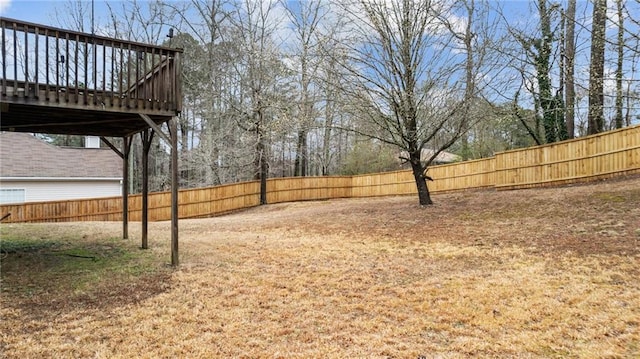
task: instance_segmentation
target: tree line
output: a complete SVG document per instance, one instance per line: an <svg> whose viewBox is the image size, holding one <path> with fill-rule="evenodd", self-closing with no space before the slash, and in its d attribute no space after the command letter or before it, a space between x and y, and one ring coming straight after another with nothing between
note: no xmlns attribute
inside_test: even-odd
<svg viewBox="0 0 640 359"><path fill-rule="evenodd" d="M498 151L558 141L637 123L640 101L638 71L640 48L640 3L620 0L564 1L536 0L508 3L479 0L363 0L329 1L242 0L140 1L106 2L108 10L90 23L90 3L79 0L60 4L58 26L88 32L98 29L102 35L184 49L182 74L184 97L179 123L180 175L181 187L198 187L271 177L350 174L412 168L421 204L431 204L427 183L428 169L443 151L453 152L463 159L485 158ZM150 151L151 190L163 190L168 183L167 148L155 139ZM139 190L138 175L143 150L140 137L133 140L133 191ZM58 144L73 145L82 139L65 136L46 136Z"/></svg>

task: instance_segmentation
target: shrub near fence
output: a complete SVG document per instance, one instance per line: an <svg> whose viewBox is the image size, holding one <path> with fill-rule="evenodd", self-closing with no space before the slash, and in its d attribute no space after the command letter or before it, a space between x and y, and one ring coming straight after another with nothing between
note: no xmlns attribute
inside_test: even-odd
<svg viewBox="0 0 640 359"><path fill-rule="evenodd" d="M623 129L553 144L497 153L495 157L484 159L430 167L428 174L435 179L428 184L431 192L438 193L477 188L513 189L585 181L618 175L640 172L640 125ZM275 178L267 180L267 202L272 203L339 198L416 194L416 188L411 170L354 176ZM0 215L12 213L4 222L114 221L122 220L122 197L105 198L33 203L0 206ZM253 181L213 187L179 190L179 218L208 217L259 205L259 182ZM149 221L169 220L171 216L170 192L162 192L149 194ZM140 195L131 195L129 199L129 218L133 221L141 220L142 199Z"/></svg>

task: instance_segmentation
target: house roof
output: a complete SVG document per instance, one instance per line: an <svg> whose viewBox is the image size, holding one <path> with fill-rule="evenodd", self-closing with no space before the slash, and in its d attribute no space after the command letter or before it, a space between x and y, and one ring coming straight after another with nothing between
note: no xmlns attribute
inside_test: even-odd
<svg viewBox="0 0 640 359"><path fill-rule="evenodd" d="M70 148L54 146L28 133L2 132L0 136L0 177L41 178L122 178L122 160L116 153L109 149L91 148Z"/></svg>
<svg viewBox="0 0 640 359"><path fill-rule="evenodd" d="M441 151L434 160L434 164L443 164L456 162L461 160L461 157L455 154L445 151ZM421 151L421 161L425 161L429 159L433 155L435 151L431 149L423 148ZM408 153L405 151L401 152L401 157L406 158L408 157Z"/></svg>
<svg viewBox="0 0 640 359"><path fill-rule="evenodd" d="M455 154L446 151L442 151L435 157L434 162L439 163L450 163L460 161L461 157ZM422 149L421 154L421 161L425 161L433 155L435 151L431 149Z"/></svg>

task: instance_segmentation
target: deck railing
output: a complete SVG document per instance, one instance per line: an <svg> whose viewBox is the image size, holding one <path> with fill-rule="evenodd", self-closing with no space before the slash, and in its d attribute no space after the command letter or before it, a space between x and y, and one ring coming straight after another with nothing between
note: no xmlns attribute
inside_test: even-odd
<svg viewBox="0 0 640 359"><path fill-rule="evenodd" d="M67 30L0 17L0 25L2 46L1 59L2 81L0 85L3 102L33 103L41 105L77 107L82 108L91 107L95 110L123 112L137 111L143 113L179 112L181 108L179 65L181 50L132 42Z"/></svg>

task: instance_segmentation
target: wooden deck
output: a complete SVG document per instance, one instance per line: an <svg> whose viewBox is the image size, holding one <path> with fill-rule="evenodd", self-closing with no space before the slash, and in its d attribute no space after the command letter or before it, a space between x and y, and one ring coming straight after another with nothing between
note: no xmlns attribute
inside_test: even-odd
<svg viewBox="0 0 640 359"><path fill-rule="evenodd" d="M140 133L143 145L147 150L143 151L142 236L142 248L147 248L148 196L148 149L155 132L171 147L171 264L178 266L178 192L177 117L181 111L181 50L98 36L0 17L1 45L0 65L2 73L0 85L0 130L52 134L97 135L123 159L123 193L122 204L123 238L128 238L128 160L133 136ZM117 148L105 137L123 137L122 148ZM159 125L165 122L168 126L168 136ZM3 152L0 156L11 156Z"/></svg>
<svg viewBox="0 0 640 359"><path fill-rule="evenodd" d="M157 124L170 120L181 111L180 50L97 36L4 18L0 18L2 45L1 61L2 79L0 84L1 102L1 131L10 131L73 134L90 134L104 136L128 136L148 128L148 124L141 119L140 114L146 115Z"/></svg>

